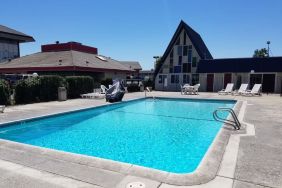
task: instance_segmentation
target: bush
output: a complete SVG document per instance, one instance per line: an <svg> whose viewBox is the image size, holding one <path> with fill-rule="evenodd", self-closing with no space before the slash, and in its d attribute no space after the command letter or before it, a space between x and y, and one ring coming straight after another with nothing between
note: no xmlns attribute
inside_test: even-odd
<svg viewBox="0 0 282 188"><path fill-rule="evenodd" d="M81 94L93 92L94 85L94 81L92 77L88 76L68 76L70 77L66 77L67 86L67 90L68 98L79 98Z"/></svg>
<svg viewBox="0 0 282 188"><path fill-rule="evenodd" d="M144 81L143 80L144 88L148 87L152 87L153 89L154 85L153 80L152 82L149 78L148 80Z"/></svg>
<svg viewBox="0 0 282 188"><path fill-rule="evenodd" d="M139 84L129 84L131 85L127 85L127 91L130 92L136 92L140 91L140 89L138 85Z"/></svg>
<svg viewBox="0 0 282 188"><path fill-rule="evenodd" d="M107 78L101 81L101 85L103 85L107 87L108 87L108 86L113 84L113 82L111 78Z"/></svg>
<svg viewBox="0 0 282 188"><path fill-rule="evenodd" d="M5 105L9 104L9 99L11 92L10 87L7 81L0 79L0 105Z"/></svg>
<svg viewBox="0 0 282 188"><path fill-rule="evenodd" d="M57 100L58 98L58 87L60 87L65 86L65 82L63 77L58 76L42 76L38 77L34 77L19 81L15 87L15 93L16 91L15 100L17 104L24 104L36 102L48 101Z"/></svg>
<svg viewBox="0 0 282 188"><path fill-rule="evenodd" d="M35 77L37 78L29 78L24 80L18 81L15 87L15 100L17 104L24 104L28 103L39 102L39 90L40 82L39 78Z"/></svg>
<svg viewBox="0 0 282 188"><path fill-rule="evenodd" d="M39 77L40 81L40 87L39 89L40 93L39 97L40 101L50 101L57 100L58 98L58 87L62 87L66 86L66 84L64 78L60 76L53 75L49 75L47 76L41 76Z"/></svg>

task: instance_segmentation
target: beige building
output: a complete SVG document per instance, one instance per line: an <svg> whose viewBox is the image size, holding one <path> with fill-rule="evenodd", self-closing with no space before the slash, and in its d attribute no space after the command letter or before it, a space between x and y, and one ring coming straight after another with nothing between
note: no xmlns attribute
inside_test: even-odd
<svg viewBox="0 0 282 188"><path fill-rule="evenodd" d="M118 79L125 79L130 75L140 72L133 68L124 63L114 59L98 54L98 49L94 47L87 46L80 43L75 42L61 43L58 42L55 44L42 45L41 52L36 53L17 58L0 63L0 74L31 74L35 72L41 75L60 75L64 76L77 75L88 75L93 77L95 81L99 81L107 78ZM137 64L141 67L138 62L134 62L134 65L137 66Z"/></svg>
<svg viewBox="0 0 282 188"><path fill-rule="evenodd" d="M180 91L180 86L187 83L191 85L200 83L200 91L216 92L224 88L227 84L231 82L235 84L235 89L240 87L241 83L248 83L250 89L256 83L262 83L262 92L271 93L281 93L282 75L282 57L249 58L237 58L215 59L212 56L200 35L189 26L185 22L181 21L175 33L161 59L160 66L156 68L155 77L155 90L176 91Z"/></svg>

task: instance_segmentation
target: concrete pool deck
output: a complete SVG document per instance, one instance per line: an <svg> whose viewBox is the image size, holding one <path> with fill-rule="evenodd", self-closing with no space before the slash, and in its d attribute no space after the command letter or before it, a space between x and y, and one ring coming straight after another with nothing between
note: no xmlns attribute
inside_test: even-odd
<svg viewBox="0 0 282 188"><path fill-rule="evenodd" d="M228 167L224 169L220 168L215 178L206 184L199 185L194 187L273 187L282 187L282 122L281 118L282 110L282 98L277 95L265 95L258 97L220 96L214 93L201 93L197 96L182 95L178 92L154 92L147 95L152 96L198 98L236 99L249 102L246 105L244 121L255 126L256 136L244 137L230 139L226 149L232 150L226 153L230 154L224 156L222 162ZM146 184L146 187L174 188L180 186L169 185L160 181L153 180L150 178L142 178L135 175L126 175L116 172L123 169L117 169L114 171L99 169L89 163L72 163L60 160L60 156L53 158L42 151L43 156L35 154L32 150L28 151L22 151L13 144L1 142L0 145L0 187L105 187L125 187L128 182L142 182ZM78 99L62 102L53 102L14 106L6 108L5 113L0 115L0 122L5 122L45 115L52 113L56 113L101 105L106 104L104 100ZM144 97L144 93L125 94L125 100ZM235 166L229 165L229 160L235 160ZM236 148L237 144L239 148L238 153L238 158L236 152L231 148ZM125 164L118 168L126 168ZM231 155L235 152L236 155Z"/></svg>

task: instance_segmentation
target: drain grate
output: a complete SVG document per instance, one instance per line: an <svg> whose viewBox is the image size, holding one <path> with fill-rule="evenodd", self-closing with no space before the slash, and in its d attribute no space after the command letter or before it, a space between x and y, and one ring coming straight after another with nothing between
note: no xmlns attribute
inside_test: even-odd
<svg viewBox="0 0 282 188"><path fill-rule="evenodd" d="M127 188L145 188L146 187L144 183L140 182L130 182L132 183L128 183L126 187Z"/></svg>

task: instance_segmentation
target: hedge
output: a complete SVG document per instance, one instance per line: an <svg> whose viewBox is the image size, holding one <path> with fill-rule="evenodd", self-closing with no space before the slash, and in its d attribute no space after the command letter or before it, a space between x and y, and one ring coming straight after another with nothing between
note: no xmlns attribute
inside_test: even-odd
<svg viewBox="0 0 282 188"><path fill-rule="evenodd" d="M15 87L15 91L16 93L15 98L16 104L26 104L28 103L39 102L57 100L58 98L58 87L65 86L65 82L63 77L57 76L41 76L39 77L34 77L19 81L16 85Z"/></svg>
<svg viewBox="0 0 282 188"><path fill-rule="evenodd" d="M94 81L92 77L88 76L68 76L67 78L66 76L67 88L67 92L68 98L79 98L81 94L83 94L93 92L94 85Z"/></svg>
<svg viewBox="0 0 282 188"><path fill-rule="evenodd" d="M140 86L139 88L138 84L130 84L128 85L127 86L127 91L130 92L136 92L140 91Z"/></svg>
<svg viewBox="0 0 282 188"><path fill-rule="evenodd" d="M7 81L0 79L0 105L5 105L9 104L9 99L11 92L10 87Z"/></svg>
<svg viewBox="0 0 282 188"><path fill-rule="evenodd" d="M113 82L111 78L107 78L103 80L102 79L100 83L102 84L100 85L103 85L107 87L110 87L108 86L113 84Z"/></svg>

